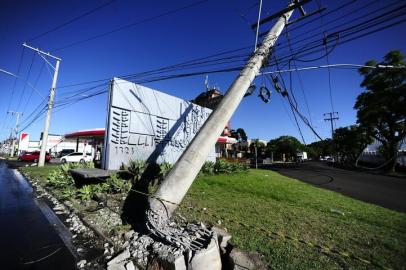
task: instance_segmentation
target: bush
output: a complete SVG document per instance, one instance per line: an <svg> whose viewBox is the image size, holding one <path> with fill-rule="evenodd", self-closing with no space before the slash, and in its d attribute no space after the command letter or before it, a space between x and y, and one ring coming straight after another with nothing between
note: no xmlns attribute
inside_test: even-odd
<svg viewBox="0 0 406 270"><path fill-rule="evenodd" d="M202 167L199 173L202 174L207 175L211 175L215 173L215 164L214 162L206 161Z"/></svg>
<svg viewBox="0 0 406 270"><path fill-rule="evenodd" d="M121 169L122 169L128 172L132 177L132 181L134 184L140 181L147 167L147 163L145 161L139 160L130 160L129 164L127 165L123 165Z"/></svg>
<svg viewBox="0 0 406 270"><path fill-rule="evenodd" d="M173 165L169 163L165 162L159 165L159 174L158 178L159 178L158 184L160 184L169 173L173 167Z"/></svg>
<svg viewBox="0 0 406 270"><path fill-rule="evenodd" d="M123 179L119 178L117 173L113 173L107 178L106 183L99 184L103 186L100 188L105 188L106 191L109 191L115 193L128 193L130 190L132 185L130 181L127 181ZM105 186L102 185L105 184Z"/></svg>
<svg viewBox="0 0 406 270"><path fill-rule="evenodd" d="M48 184L55 187L60 188L68 187L69 186L73 186L74 182L73 178L67 173L65 173L62 169L58 169L49 173L48 178Z"/></svg>
<svg viewBox="0 0 406 270"><path fill-rule="evenodd" d="M235 162L231 162L221 159L220 159L216 161L216 162L213 166L213 170L215 174L226 174L242 172L246 172L249 170L249 166L245 163Z"/></svg>
<svg viewBox="0 0 406 270"><path fill-rule="evenodd" d="M82 201L86 201L90 200L93 196L94 195L94 191L91 185L84 185L84 186L79 189L78 188L78 193L80 198Z"/></svg>
<svg viewBox="0 0 406 270"><path fill-rule="evenodd" d="M75 187L69 186L67 187L66 187L62 190L61 195L62 199L68 199L76 196L76 192L77 192Z"/></svg>

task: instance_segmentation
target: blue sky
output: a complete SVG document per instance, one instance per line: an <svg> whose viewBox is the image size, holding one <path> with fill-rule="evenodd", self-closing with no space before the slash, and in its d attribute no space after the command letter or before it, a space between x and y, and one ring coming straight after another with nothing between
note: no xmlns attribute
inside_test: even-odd
<svg viewBox="0 0 406 270"><path fill-rule="evenodd" d="M135 1L117 0L102 9L28 43L62 58L58 80L56 100L61 100L72 92L91 85L81 85L74 87L62 87L67 85L135 73L158 68L228 50L254 45L255 35L248 25L256 21L258 10L257 1L219 1L209 0L192 7L133 26L106 36L63 49L57 49L128 24L150 18L174 9L189 5L196 1ZM3 0L0 9L0 68L17 73L23 42L109 1L45 1ZM287 103L274 90L270 102L265 104L255 95L245 98L231 120L233 128L243 127L250 138L259 138L267 140L283 135L300 136ZM329 55L329 63L348 63L361 64L372 58L380 60L390 49L399 49L406 53L405 23L345 44L339 43ZM302 92L297 73L292 73L293 89L301 112L309 118L303 92L306 96L313 125L322 138L331 137L330 125L323 120L323 113L331 111L328 83L328 72L325 68L312 71L304 71L299 74L303 84ZM61 134L80 129L105 127L107 103L107 93L73 104L52 114L50 133ZM14 78L0 72L0 141L8 137L15 120L6 114L7 108L24 112L22 127L29 122L26 118L43 99L20 80L13 89ZM355 69L331 69L332 92L334 108L340 115L337 127L356 123L356 113L353 109L356 96L362 91L360 87L361 78ZM346 8L317 20L289 33L292 44L311 33L322 39L322 30L330 28L324 24L336 25L371 11L382 9L395 1L358 0ZM184 99L192 99L204 89L205 74L194 77L182 78L148 83L147 86ZM20 75L33 84L41 73L36 87L44 97L48 94L51 83L51 75L46 68L40 69L44 61L26 48L22 61ZM238 73L230 72L209 75L209 82L225 92ZM285 6L287 1L264 1L262 16L272 14ZM318 8L317 3L331 10L340 5L341 1L320 0L305 5L308 12ZM38 139L45 120L40 118L25 130L34 139ZM287 48L278 50L288 43L284 32L279 41L281 45L276 50L276 57L287 54ZM300 122L306 143L317 140L310 130ZM326 64L326 57L317 61L296 63L300 67ZM256 85L261 85L264 80L260 75L256 80ZM322 52L306 57L315 58L322 56ZM266 30L272 24L266 24L260 30ZM285 73L284 77L287 82L289 78ZM215 65L206 69L216 69ZM276 70L274 66L266 70Z"/></svg>

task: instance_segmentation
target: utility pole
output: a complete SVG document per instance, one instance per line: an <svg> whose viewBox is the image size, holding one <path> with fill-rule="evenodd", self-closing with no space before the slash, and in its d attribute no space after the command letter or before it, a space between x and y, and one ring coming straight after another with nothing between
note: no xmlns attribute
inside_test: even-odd
<svg viewBox="0 0 406 270"><path fill-rule="evenodd" d="M325 118L323 119L326 121L330 121L331 127L331 137L333 140L334 128L334 121L339 119L338 114L338 112L331 112L323 114Z"/></svg>
<svg viewBox="0 0 406 270"><path fill-rule="evenodd" d="M12 131L11 140L12 138L12 145L10 155L10 157L14 157L15 141L17 139L19 124L19 119L21 114L22 116L22 112L10 111L6 112L9 114L15 115L16 117L16 123L15 127Z"/></svg>
<svg viewBox="0 0 406 270"><path fill-rule="evenodd" d="M23 46L35 51L39 54L48 65L54 69L54 73L51 87L49 96L48 105L47 116L46 116L44 128L40 153L38 164L38 167L43 167L45 162L45 157L47 145L49 127L54 100L55 91L56 87L57 79L59 68L59 66L61 59L52 55L48 51L48 53L44 52L37 48L32 47L24 43ZM46 57L54 58L56 61L55 67L48 61Z"/></svg>
<svg viewBox="0 0 406 270"><path fill-rule="evenodd" d="M184 197L204 163L210 151L215 144L222 131L233 114L236 110L250 85L258 74L264 62L268 57L271 49L275 44L284 27L285 27L295 8L296 8L304 3L296 1L280 12L277 22L275 24L265 37L261 46L256 49L253 56L249 59L247 64L234 81L217 107L211 114L177 162L175 164L154 195L149 198L149 210L147 213L149 221L155 220L153 212L157 214L163 219L169 219L177 207Z"/></svg>

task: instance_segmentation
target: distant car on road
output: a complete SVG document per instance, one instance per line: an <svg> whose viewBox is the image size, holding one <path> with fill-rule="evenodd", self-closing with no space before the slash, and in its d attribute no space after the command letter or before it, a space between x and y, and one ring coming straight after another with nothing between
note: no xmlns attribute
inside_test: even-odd
<svg viewBox="0 0 406 270"><path fill-rule="evenodd" d="M62 157L75 152L75 150L71 149L63 149L58 153L58 157Z"/></svg>
<svg viewBox="0 0 406 270"><path fill-rule="evenodd" d="M36 151L32 152L23 152L23 153L19 155L18 159L19 161L34 162L38 162L40 153L39 151ZM51 160L51 155L50 157L49 153L46 153L45 157L45 161L48 162Z"/></svg>
<svg viewBox="0 0 406 270"><path fill-rule="evenodd" d="M93 161L93 158L91 154L90 153L84 154L80 152L75 152L61 157L60 160L61 163L74 162L84 163L85 162L89 162Z"/></svg>

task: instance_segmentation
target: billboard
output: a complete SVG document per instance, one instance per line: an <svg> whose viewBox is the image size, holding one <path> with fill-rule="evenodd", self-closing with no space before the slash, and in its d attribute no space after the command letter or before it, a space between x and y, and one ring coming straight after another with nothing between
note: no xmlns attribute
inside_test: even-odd
<svg viewBox="0 0 406 270"><path fill-rule="evenodd" d="M19 152L24 151L28 151L29 149L29 134L25 133L20 133L18 147Z"/></svg>
<svg viewBox="0 0 406 270"><path fill-rule="evenodd" d="M136 84L114 77L110 90L105 145L103 159L103 169L118 170L122 164L127 164L131 160L142 160L159 163L166 162L174 164L178 159L204 123L210 114L211 110L173 96ZM207 160L215 161L214 146L212 151Z"/></svg>

